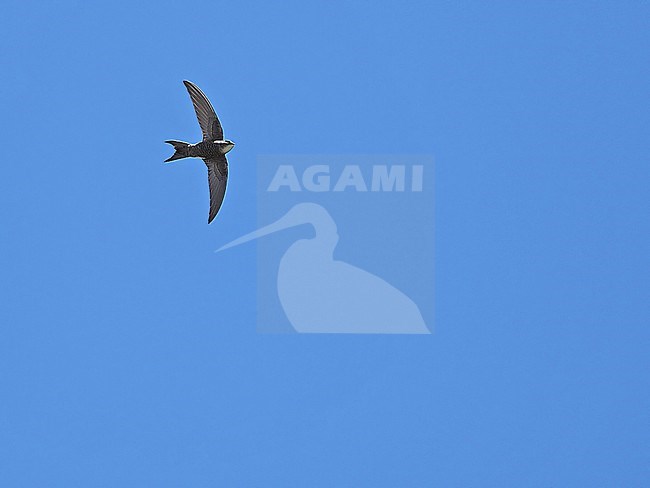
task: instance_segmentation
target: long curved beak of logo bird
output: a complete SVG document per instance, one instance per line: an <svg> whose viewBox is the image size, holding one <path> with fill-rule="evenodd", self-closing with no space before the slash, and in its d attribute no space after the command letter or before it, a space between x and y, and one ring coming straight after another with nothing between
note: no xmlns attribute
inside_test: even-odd
<svg viewBox="0 0 650 488"><path fill-rule="evenodd" d="M293 207L282 217L276 221L255 231L245 235L227 244L216 250L218 252L227 249L281 230L303 224L310 224L314 225L317 236L325 237L329 234L332 238L331 240L334 244L338 238L336 232L336 225L327 211L321 205L306 202L297 204Z"/></svg>
<svg viewBox="0 0 650 488"><path fill-rule="evenodd" d="M224 245L214 252L219 252L224 250L264 236L273 233L280 231L284 229L298 225L306 222L297 222L290 218L289 213L275 222L261 228L236 239Z"/></svg>

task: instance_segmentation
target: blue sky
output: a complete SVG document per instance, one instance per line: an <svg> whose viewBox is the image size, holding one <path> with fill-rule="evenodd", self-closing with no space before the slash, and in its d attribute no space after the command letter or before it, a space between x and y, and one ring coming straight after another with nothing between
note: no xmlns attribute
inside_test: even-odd
<svg viewBox="0 0 650 488"><path fill-rule="evenodd" d="M0 140L2 148L0 267L0 477L4 487L225 486L648 486L650 450L648 204L650 6L641 2L493 2L407 2L168 3L24 2L4 2L0 19ZM255 251L252 245L234 254L213 254L215 248L255 228L255 159L260 154L388 153L434 154L436 162L436 333L427 337L258 334L255 330ZM227 199L216 222L207 227L207 177L200 161L162 165L171 152L164 139L198 140L199 132L181 79L192 79L209 94L229 137L235 141Z"/></svg>

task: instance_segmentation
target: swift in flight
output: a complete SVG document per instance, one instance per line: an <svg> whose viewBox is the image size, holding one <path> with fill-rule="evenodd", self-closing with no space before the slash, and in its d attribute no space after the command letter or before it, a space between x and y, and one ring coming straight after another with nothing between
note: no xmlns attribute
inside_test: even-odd
<svg viewBox="0 0 650 488"><path fill-rule="evenodd" d="M202 158L208 169L208 178L210 194L210 207L208 225L215 218L222 204L224 198L228 176L228 163L225 155L235 146L234 142L224 138L221 124L208 98L193 82L183 80L192 101L203 136L203 140L195 144L174 140L164 141L173 146L175 151L173 155L164 162L169 162L189 157L195 157Z"/></svg>

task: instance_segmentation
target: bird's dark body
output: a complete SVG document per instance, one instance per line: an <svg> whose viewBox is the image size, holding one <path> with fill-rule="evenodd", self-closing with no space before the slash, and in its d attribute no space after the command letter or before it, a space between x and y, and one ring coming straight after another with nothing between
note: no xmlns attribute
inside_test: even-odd
<svg viewBox="0 0 650 488"><path fill-rule="evenodd" d="M196 157L206 159L212 159L220 157L224 155L227 144L220 141L203 141L189 146L189 157Z"/></svg>

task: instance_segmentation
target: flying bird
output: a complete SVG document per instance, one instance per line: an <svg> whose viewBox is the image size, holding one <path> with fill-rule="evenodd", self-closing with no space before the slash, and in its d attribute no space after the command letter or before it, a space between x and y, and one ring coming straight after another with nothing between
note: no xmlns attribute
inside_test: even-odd
<svg viewBox="0 0 650 488"><path fill-rule="evenodd" d="M208 179L210 194L210 207L208 225L215 218L223 202L228 178L228 163L225 155L235 146L234 142L224 138L221 124L208 98L194 83L184 80L183 82L187 89L193 104L199 124L203 134L203 140L195 144L174 140L164 141L173 146L175 151L173 155L165 161L165 163L189 157L195 157L202 158L208 169Z"/></svg>

